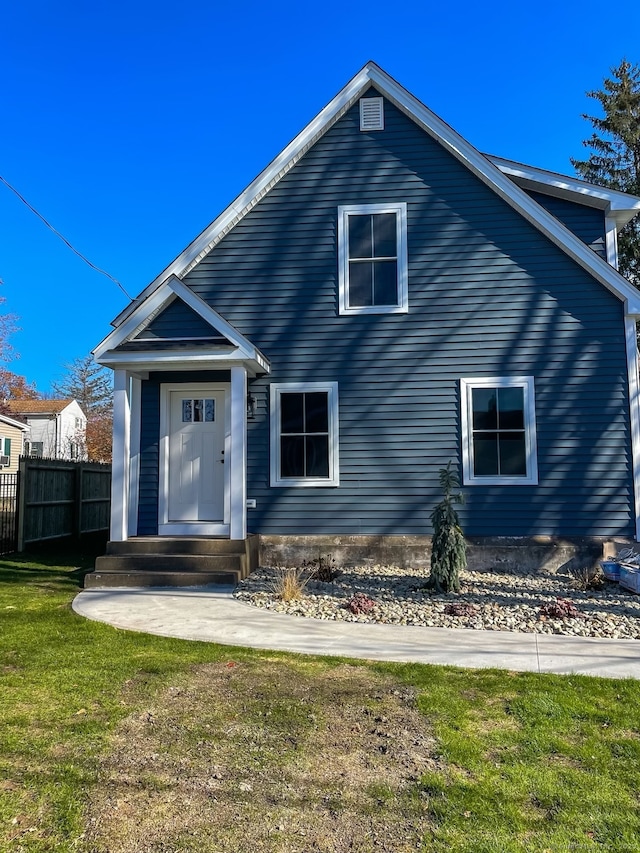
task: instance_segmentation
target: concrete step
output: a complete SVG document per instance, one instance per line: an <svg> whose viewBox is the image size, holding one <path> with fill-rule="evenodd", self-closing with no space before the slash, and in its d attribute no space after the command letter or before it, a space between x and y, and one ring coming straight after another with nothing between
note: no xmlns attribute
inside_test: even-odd
<svg viewBox="0 0 640 853"><path fill-rule="evenodd" d="M197 572L145 571L141 572L122 570L124 571L104 572L96 570L85 576L84 589L123 587L127 588L140 587L175 587L202 586L212 584L236 585L241 578L234 572Z"/></svg>
<svg viewBox="0 0 640 853"><path fill-rule="evenodd" d="M229 571L242 574L246 560L245 554L165 554L135 553L137 554L104 555L96 559L95 570L103 573L128 571L147 572L167 571L174 572L210 572Z"/></svg>
<svg viewBox="0 0 640 853"><path fill-rule="evenodd" d="M246 540L234 540L203 537L136 537L123 542L108 542L106 554L97 558L94 571L85 577L85 588L114 587L188 586L215 583L236 584L258 565L258 537L251 536Z"/></svg>
<svg viewBox="0 0 640 853"><path fill-rule="evenodd" d="M177 554L188 555L202 555L245 554L245 541L202 537L137 537L121 542L111 541L107 543L107 555Z"/></svg>

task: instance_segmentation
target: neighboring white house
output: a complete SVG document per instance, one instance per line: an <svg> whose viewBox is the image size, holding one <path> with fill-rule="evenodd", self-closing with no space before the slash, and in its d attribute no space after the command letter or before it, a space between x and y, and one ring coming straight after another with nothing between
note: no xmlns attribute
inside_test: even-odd
<svg viewBox="0 0 640 853"><path fill-rule="evenodd" d="M58 459L75 460L87 460L86 441L86 417L76 400L37 400L8 400L7 405L10 414L23 419L30 429L30 434L25 446L25 455Z"/></svg>
<svg viewBox="0 0 640 853"><path fill-rule="evenodd" d="M25 446L28 442L30 430L28 425L5 415L0 414L0 474L17 473L19 465L19 458L25 451Z"/></svg>

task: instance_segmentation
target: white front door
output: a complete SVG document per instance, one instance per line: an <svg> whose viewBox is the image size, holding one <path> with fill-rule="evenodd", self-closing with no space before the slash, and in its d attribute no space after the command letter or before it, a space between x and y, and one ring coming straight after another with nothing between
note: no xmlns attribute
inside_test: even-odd
<svg viewBox="0 0 640 853"><path fill-rule="evenodd" d="M225 517L225 467L225 442L226 430L225 389L190 384L179 388L166 388L164 398L164 451L163 456L164 486L161 490L160 521L159 533L181 535L225 535L228 531L228 521Z"/></svg>

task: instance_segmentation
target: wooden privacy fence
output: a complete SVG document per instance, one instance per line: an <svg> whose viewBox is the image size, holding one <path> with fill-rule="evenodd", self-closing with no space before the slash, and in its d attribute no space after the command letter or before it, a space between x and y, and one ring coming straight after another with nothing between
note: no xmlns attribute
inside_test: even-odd
<svg viewBox="0 0 640 853"><path fill-rule="evenodd" d="M0 474L0 556L17 550L17 511L18 473L11 474Z"/></svg>
<svg viewBox="0 0 640 853"><path fill-rule="evenodd" d="M30 544L46 540L68 537L78 538L84 534L102 531L109 529L110 513L111 466L98 463L81 462L23 457L20 461L17 514L17 550L21 551Z"/></svg>

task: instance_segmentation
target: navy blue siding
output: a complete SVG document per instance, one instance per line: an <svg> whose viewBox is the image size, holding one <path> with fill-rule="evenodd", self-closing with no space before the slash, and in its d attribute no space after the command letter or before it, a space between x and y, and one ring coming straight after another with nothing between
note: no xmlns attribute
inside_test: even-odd
<svg viewBox="0 0 640 853"><path fill-rule="evenodd" d="M160 405L160 385L151 381L143 381L141 389L141 428L138 516L138 535L156 535L158 531L159 462L159 427Z"/></svg>
<svg viewBox="0 0 640 853"><path fill-rule="evenodd" d="M215 338L219 337L217 333L201 316L179 299L174 299L165 310L152 320L138 338L178 338L201 337Z"/></svg>
<svg viewBox="0 0 640 853"><path fill-rule="evenodd" d="M558 219L584 242L606 260L605 223L604 211L591 207L537 192L528 191L529 195Z"/></svg>
<svg viewBox="0 0 640 853"><path fill-rule="evenodd" d="M271 361L272 375L250 385L258 403L257 419L249 425L248 496L257 500L257 509L249 511L250 530L265 533L428 533L429 514L438 496L438 470L450 460L460 465L460 377L534 375L535 381L540 486L468 486L461 517L469 535L632 535L632 484L630 471L628 401L621 303L523 219L397 109L385 101L385 131L361 134L357 105L338 122L185 279L186 283L258 346ZM409 314L337 316L337 206L344 204L406 201L408 206ZM269 488L268 389L270 381L339 381L341 486L334 488Z"/></svg>

